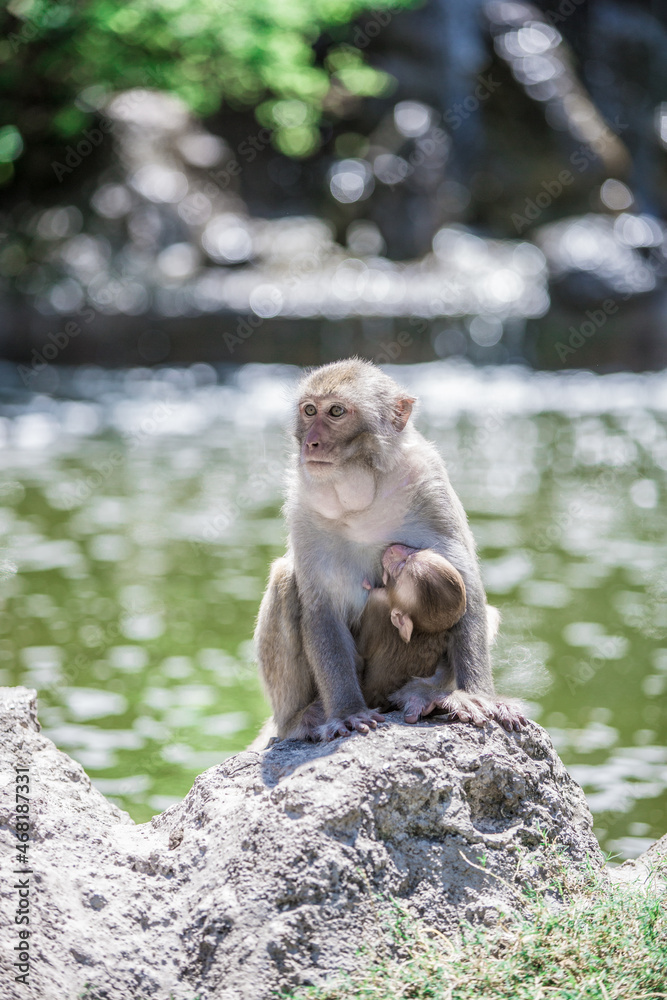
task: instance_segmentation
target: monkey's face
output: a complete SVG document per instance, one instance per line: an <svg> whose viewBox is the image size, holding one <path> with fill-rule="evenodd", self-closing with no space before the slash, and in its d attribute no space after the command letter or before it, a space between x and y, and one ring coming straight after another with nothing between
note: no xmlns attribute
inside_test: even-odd
<svg viewBox="0 0 667 1000"><path fill-rule="evenodd" d="M386 549L382 557L383 575L383 582L386 586L390 580L396 585L405 568L407 561L419 550L400 544L393 544Z"/></svg>
<svg viewBox="0 0 667 1000"><path fill-rule="evenodd" d="M303 397L299 402L296 436L300 446L300 462L310 474L325 479L339 467L354 458L357 449L355 443L364 431L363 422L357 409L346 400L335 395Z"/></svg>
<svg viewBox="0 0 667 1000"><path fill-rule="evenodd" d="M383 573L383 582L386 587L391 610L391 622L397 629L404 642L409 643L414 627L415 614L419 604L419 597L416 583L410 569L411 561L418 550L401 544L393 544L386 549L382 557Z"/></svg>

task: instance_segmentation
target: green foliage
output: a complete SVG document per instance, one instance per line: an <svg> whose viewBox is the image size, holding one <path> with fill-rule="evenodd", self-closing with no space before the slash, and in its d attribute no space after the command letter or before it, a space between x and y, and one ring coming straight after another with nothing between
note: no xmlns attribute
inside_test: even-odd
<svg viewBox="0 0 667 1000"><path fill-rule="evenodd" d="M385 93L392 79L366 63L360 50L346 43L352 34L351 22L366 12L369 24L375 11L382 11L382 25L397 11L415 4L415 0L260 0L57 0L10 0L0 14L0 112L30 143L51 137L62 140L78 132L108 93L131 87L154 87L178 94L197 115L210 115L224 104L236 110L260 106L263 121L273 129L275 145L289 155L301 157L311 154L320 144L320 125L324 111L335 113L343 95L360 97ZM367 44L362 17L360 44ZM319 58L313 46L320 39Z"/></svg>
<svg viewBox="0 0 667 1000"><path fill-rule="evenodd" d="M23 142L20 134L16 127L11 125L7 125L0 129L0 163L8 163L19 157L23 149Z"/></svg>

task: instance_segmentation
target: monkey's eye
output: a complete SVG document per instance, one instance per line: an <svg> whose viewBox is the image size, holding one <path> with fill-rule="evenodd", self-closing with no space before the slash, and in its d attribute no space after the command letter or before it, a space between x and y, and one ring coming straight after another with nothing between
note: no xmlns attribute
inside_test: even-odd
<svg viewBox="0 0 667 1000"><path fill-rule="evenodd" d="M329 409L329 414L334 417L340 417L346 412L344 407L339 404L335 404Z"/></svg>
<svg viewBox="0 0 667 1000"><path fill-rule="evenodd" d="M310 416L315 416L317 412L316 408L313 403L309 403L304 406L303 411L305 415Z"/></svg>

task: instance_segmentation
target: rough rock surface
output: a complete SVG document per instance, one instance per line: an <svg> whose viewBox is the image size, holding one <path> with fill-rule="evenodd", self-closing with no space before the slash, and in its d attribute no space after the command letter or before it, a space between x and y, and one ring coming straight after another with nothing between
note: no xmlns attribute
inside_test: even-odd
<svg viewBox="0 0 667 1000"><path fill-rule="evenodd" d="M662 837L637 858L627 860L620 865L610 869L609 876L613 882L624 884L635 890L651 892L667 892L667 834Z"/></svg>
<svg viewBox="0 0 667 1000"><path fill-rule="evenodd" d="M405 727L395 715L377 732L320 745L284 741L263 752L245 751L200 775L185 800L139 827L94 788L82 768L39 732L33 690L0 688L0 741L1 747L0 838L6 874L16 867L15 765L30 768L30 989L16 982L11 965L19 929L14 920L18 897L9 873L3 878L0 902L0 998L149 1000L225 1000L269 997L276 988L290 989L357 965L362 944L372 953L384 940L383 910L392 896L447 933L462 919L492 923L499 911L520 907L519 881L538 882L544 837L563 847L573 862L603 866L583 793L566 772L545 732L533 723L521 734L508 734L491 722L484 728L434 722Z"/></svg>

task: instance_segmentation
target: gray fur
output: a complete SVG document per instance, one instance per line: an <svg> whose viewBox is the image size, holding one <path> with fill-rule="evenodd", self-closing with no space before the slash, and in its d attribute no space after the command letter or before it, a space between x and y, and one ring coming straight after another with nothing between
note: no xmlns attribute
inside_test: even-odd
<svg viewBox="0 0 667 1000"><path fill-rule="evenodd" d="M357 654L352 631L358 624L368 596L362 585L365 578L378 587L382 577L381 557L388 544L399 543L418 549L431 548L446 557L463 576L467 598L467 611L449 633L447 653L426 691L408 673L394 700L411 716L438 709L469 722L492 716L507 725L508 704L495 699L489 651L486 600L473 538L463 508L450 483L441 456L407 420L413 401L394 381L370 363L353 359L317 369L300 384L300 400L314 400L324 424L313 445L307 445L308 422L297 409L295 436L301 447L291 474L285 511L289 534L288 555L274 565L259 613L256 635L260 671L272 703L278 737L330 738L353 729L365 732L380 720L365 703L357 673ZM326 722L316 728L303 715L312 703L314 691L323 704ZM331 400L340 400L348 410L340 427L324 413ZM330 459L330 465L309 465L309 446Z"/></svg>

